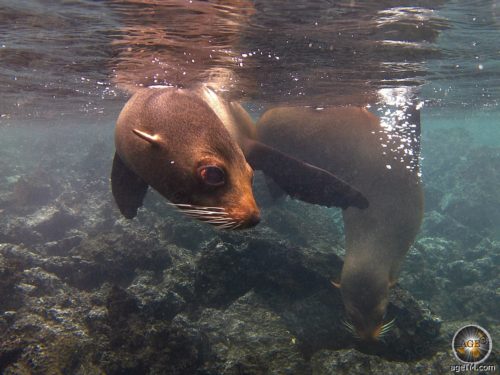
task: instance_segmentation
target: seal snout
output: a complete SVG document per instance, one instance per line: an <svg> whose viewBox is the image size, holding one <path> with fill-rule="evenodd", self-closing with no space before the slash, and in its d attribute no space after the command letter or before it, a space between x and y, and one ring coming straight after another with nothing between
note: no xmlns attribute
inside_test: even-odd
<svg viewBox="0 0 500 375"><path fill-rule="evenodd" d="M255 226L260 222L261 218L260 214L260 210L254 205L253 207L247 210L238 209L238 211L231 213L232 218L237 221L239 225L232 229L246 229L251 228Z"/></svg>
<svg viewBox="0 0 500 375"><path fill-rule="evenodd" d="M361 340L369 342L374 342L378 341L381 337L380 333L381 333L382 324L379 324L373 328L369 329L358 329L356 330L356 334Z"/></svg>
<svg viewBox="0 0 500 375"><path fill-rule="evenodd" d="M249 228L250 227L256 226L261 220L260 213L259 211L255 211L250 217L248 221Z"/></svg>
<svg viewBox="0 0 500 375"><path fill-rule="evenodd" d="M242 226L240 227L241 229L250 228L255 226L259 223L261 219L260 215L260 211L257 209L255 209L248 217L244 222Z"/></svg>
<svg viewBox="0 0 500 375"><path fill-rule="evenodd" d="M382 339L395 327L395 318L385 323L382 322L378 324L367 329L356 329L356 335L361 339L365 341L372 342L380 341Z"/></svg>

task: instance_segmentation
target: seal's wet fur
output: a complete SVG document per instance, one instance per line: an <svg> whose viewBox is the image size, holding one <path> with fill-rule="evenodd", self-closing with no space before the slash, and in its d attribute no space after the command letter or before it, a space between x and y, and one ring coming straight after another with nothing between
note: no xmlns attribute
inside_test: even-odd
<svg viewBox="0 0 500 375"><path fill-rule="evenodd" d="M423 196L417 163L418 142L411 145L414 150L405 152L404 148L392 147L390 134L383 128L378 118L364 108L352 107L327 108L320 110L303 107L282 107L266 111L258 122L258 140L275 148L335 174L362 193L369 200L369 207L363 210L353 207L343 210L346 251L345 260L340 279L340 288L347 314L359 337L368 340L377 338L383 328L383 322L388 300L389 287L396 282L399 268L420 227L423 213ZM410 121L419 122L417 113Z"/></svg>

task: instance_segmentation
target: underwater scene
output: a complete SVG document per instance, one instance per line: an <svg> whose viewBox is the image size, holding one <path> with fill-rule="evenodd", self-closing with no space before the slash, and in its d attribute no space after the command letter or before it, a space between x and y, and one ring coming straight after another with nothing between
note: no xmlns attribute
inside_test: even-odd
<svg viewBox="0 0 500 375"><path fill-rule="evenodd" d="M206 0L0 0L0 374L177 374L210 375L444 374L455 373L500 374L500 0L340 0Z"/></svg>

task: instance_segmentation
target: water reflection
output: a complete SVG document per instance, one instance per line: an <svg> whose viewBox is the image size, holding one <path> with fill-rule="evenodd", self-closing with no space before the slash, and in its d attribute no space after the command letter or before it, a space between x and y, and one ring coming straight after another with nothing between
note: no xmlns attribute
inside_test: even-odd
<svg viewBox="0 0 500 375"><path fill-rule="evenodd" d="M98 114L115 101L123 102L125 97L118 88L133 91L135 87L159 84L188 86L194 83L208 82L231 99L244 99L267 103L303 104L312 97L318 105L344 104L363 104L378 97L377 90L384 87L414 86L422 83L427 73L423 61L439 55L434 43L437 35L448 25L436 11L445 1L349 1L340 3L329 1L257 1L243 0L221 1L141 0L73 1L69 4L58 0L4 0L0 15L0 30L3 36L0 46L0 80L3 100L0 109L4 119L16 116L55 118L78 112Z"/></svg>
<svg viewBox="0 0 500 375"><path fill-rule="evenodd" d="M188 86L195 82L210 82L230 98L278 104L304 104L311 96L318 105L361 104L375 101L381 88L407 87L424 85L424 96L434 105L452 104L495 107L498 103L497 51L494 47L498 29L498 3L493 0L457 1L349 1L345 2L319 1L312 2L258 1L241 0L229 1L76 0L69 3L58 0L3 0L0 10L0 88L2 95L0 106L0 122L15 116L55 119L80 113L101 114L115 102L123 103L126 97L116 86L130 90L138 85L167 84Z"/></svg>
<svg viewBox="0 0 500 375"><path fill-rule="evenodd" d="M256 12L251 1L241 0L208 2L176 0L159 1L145 0L113 1L114 10L120 15L123 26L119 29L122 36L113 41L117 57L112 62L115 82L121 87L132 91L138 87L158 84L184 86L210 81L222 90L234 80L232 67L237 65L240 56L236 49L243 29L248 23L248 18Z"/></svg>
<svg viewBox="0 0 500 375"><path fill-rule="evenodd" d="M254 3L242 1L224 2L224 7L216 2L167 1L162 3L147 1L121 1L118 10L126 26L123 30L123 38L113 42L118 48L117 83L128 88L138 85L164 84L175 85L187 85L200 82L208 82L217 89L231 92L232 98L243 96L264 102L288 102L303 103L305 97L315 96L318 104L325 105L335 103L362 103L372 100L378 87L419 84L424 73L420 60L438 54L432 43L445 24L430 8L410 7L404 2L351 2L336 4L327 1L313 2L258 1Z"/></svg>

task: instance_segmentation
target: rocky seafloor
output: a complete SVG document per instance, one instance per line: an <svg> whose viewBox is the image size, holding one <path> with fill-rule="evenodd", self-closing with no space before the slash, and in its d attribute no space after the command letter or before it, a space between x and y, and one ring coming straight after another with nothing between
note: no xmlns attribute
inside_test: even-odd
<svg viewBox="0 0 500 375"><path fill-rule="evenodd" d="M256 196L263 210L263 220L256 229L234 233L219 231L174 213L156 193L149 192L145 206L134 221L121 218L111 196L108 179L113 151L111 128L89 125L72 128L18 127L1 129L0 171L0 374L429 374L445 374L458 363L451 351L451 340L458 327L475 322L490 331L495 348L486 364L498 363L499 354L494 344L500 342L500 188L500 148L482 147L468 141L470 134L463 130L433 131L423 144L427 207L423 228L404 265L399 284L392 290L387 317L396 317L396 327L377 345L366 345L353 338L341 324L345 317L339 292L329 283L338 276L343 262L341 212L287 199L272 201L261 178L256 179Z"/></svg>

